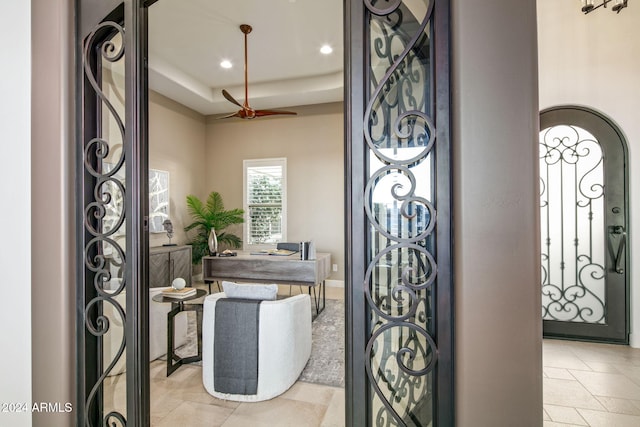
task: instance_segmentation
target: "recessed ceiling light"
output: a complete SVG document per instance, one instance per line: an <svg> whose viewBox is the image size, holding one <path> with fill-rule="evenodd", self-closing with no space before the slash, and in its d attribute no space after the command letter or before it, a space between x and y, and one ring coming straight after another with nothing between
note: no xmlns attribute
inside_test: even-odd
<svg viewBox="0 0 640 427"><path fill-rule="evenodd" d="M327 44L325 44L320 48L320 52L323 54L327 55L333 52L333 50L331 46Z"/></svg>
<svg viewBox="0 0 640 427"><path fill-rule="evenodd" d="M221 67L227 69L232 68L232 65L231 61L227 60L223 60L220 64Z"/></svg>

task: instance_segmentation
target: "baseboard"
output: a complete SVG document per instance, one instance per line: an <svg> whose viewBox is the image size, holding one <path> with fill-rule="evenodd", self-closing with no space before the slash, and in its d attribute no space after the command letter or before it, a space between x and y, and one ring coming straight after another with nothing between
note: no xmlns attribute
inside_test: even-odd
<svg viewBox="0 0 640 427"><path fill-rule="evenodd" d="M629 346L633 348L640 348L640 335L638 334L629 333Z"/></svg>
<svg viewBox="0 0 640 427"><path fill-rule="evenodd" d="M325 280L325 286L330 287L340 288L344 288L344 280L336 280L329 279Z"/></svg>

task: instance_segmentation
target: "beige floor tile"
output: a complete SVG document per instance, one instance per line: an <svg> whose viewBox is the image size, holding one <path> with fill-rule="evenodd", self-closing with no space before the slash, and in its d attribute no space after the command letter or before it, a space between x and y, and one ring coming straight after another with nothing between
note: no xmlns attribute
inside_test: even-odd
<svg viewBox="0 0 640 427"><path fill-rule="evenodd" d="M578 409L578 411L584 419L588 422L590 427L636 427L640 426L640 416L618 414L582 409Z"/></svg>
<svg viewBox="0 0 640 427"><path fill-rule="evenodd" d="M269 401L252 403L241 403L223 425L223 427L244 427L248 426L257 427L267 426L272 427L315 427L319 426L327 410L327 406L305 402L292 400L281 398L277 398Z"/></svg>
<svg viewBox="0 0 640 427"><path fill-rule="evenodd" d="M625 375L626 377L630 379L635 383L640 385L640 367L636 366L628 365L622 365L618 364L614 365L618 373Z"/></svg>
<svg viewBox="0 0 640 427"><path fill-rule="evenodd" d="M343 389L337 389L334 393L321 424L321 427L345 427L345 393Z"/></svg>
<svg viewBox="0 0 640 427"><path fill-rule="evenodd" d="M606 397L600 396L596 396L599 402L606 408L608 412L631 415L636 415L640 416L640 401Z"/></svg>
<svg viewBox="0 0 640 427"><path fill-rule="evenodd" d="M546 378L562 379L569 380L576 380L567 369L560 368L544 367L543 369L543 373Z"/></svg>
<svg viewBox="0 0 640 427"><path fill-rule="evenodd" d="M543 427L575 427L575 425L571 424L562 423L551 421L543 421Z"/></svg>
<svg viewBox="0 0 640 427"><path fill-rule="evenodd" d="M638 365L640 362L640 349L635 349L628 346L609 344L587 343L576 343L571 347L571 351L582 360L586 362L597 362L630 365Z"/></svg>
<svg viewBox="0 0 640 427"><path fill-rule="evenodd" d="M156 380L151 382L151 406L155 406L155 400L160 400L159 410L165 410L166 402L171 403L175 400L179 402L187 401L219 406L233 409L237 407L239 403L237 402L221 400L210 395L206 390L202 382L201 369L195 368L185 372L180 381L173 380L171 375L169 380Z"/></svg>
<svg viewBox="0 0 640 427"><path fill-rule="evenodd" d="M545 378L543 381L543 401L545 405L552 405L599 410L606 410L595 397L594 397L577 381Z"/></svg>
<svg viewBox="0 0 640 427"><path fill-rule="evenodd" d="M543 366L545 367L568 369L589 371L592 369L573 353L567 350L557 351L544 349L543 354Z"/></svg>
<svg viewBox="0 0 640 427"><path fill-rule="evenodd" d="M150 398L150 415L153 417L164 418L172 411L182 404L184 400L172 393L170 388L166 387L166 385L156 384L151 384L150 391L151 389Z"/></svg>
<svg viewBox="0 0 640 427"><path fill-rule="evenodd" d="M210 405L192 402L184 402L159 421L156 427L173 427L178 426L201 427L208 427L221 426L228 418L234 409L219 407L221 406Z"/></svg>
<svg viewBox="0 0 640 427"><path fill-rule="evenodd" d="M596 372L613 373L620 373L618 369L614 364L610 363L598 362L588 361L584 361L585 364L590 367L592 371Z"/></svg>
<svg viewBox="0 0 640 427"><path fill-rule="evenodd" d="M280 396L282 398L298 401L306 402L328 406L334 394L334 390L341 390L343 389L324 386L317 384L302 382L296 382L290 389Z"/></svg>
<svg viewBox="0 0 640 427"><path fill-rule="evenodd" d="M575 408L571 407L558 406L554 405L544 405L544 409L550 417L552 421L556 422L576 425L583 426L589 426L585 421L580 415Z"/></svg>
<svg viewBox="0 0 640 427"><path fill-rule="evenodd" d="M602 396L626 399L640 400L640 387L628 378L621 374L616 374L595 372L577 371L571 370L572 375L594 396Z"/></svg>
<svg viewBox="0 0 640 427"><path fill-rule="evenodd" d="M326 287L326 298L329 299L343 300L344 298L344 294L345 290L344 288L332 287Z"/></svg>
<svg viewBox="0 0 640 427"><path fill-rule="evenodd" d="M551 419L547 412L543 408L543 420L546 421L551 421Z"/></svg>

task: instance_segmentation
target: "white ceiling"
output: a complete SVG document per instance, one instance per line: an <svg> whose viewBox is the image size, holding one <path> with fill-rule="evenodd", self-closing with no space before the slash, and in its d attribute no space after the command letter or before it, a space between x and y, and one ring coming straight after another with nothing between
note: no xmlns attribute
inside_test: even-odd
<svg viewBox="0 0 640 427"><path fill-rule="evenodd" d="M159 0L149 8L149 80L150 88L205 115L236 112L238 108L222 97L221 90L225 89L242 104L244 100L244 36L239 28L239 24L250 24L254 29L248 37L249 100L252 107L257 109L276 108L339 101L343 98L343 23L342 0ZM323 44L329 44L334 49L331 55L322 55L318 51ZM224 59L232 60L233 69L222 69L219 64Z"/></svg>

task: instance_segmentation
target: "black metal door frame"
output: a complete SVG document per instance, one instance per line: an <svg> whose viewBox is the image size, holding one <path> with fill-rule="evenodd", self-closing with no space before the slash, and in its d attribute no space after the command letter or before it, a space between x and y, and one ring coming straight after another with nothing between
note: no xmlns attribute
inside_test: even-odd
<svg viewBox="0 0 640 427"><path fill-rule="evenodd" d="M371 94L368 62L370 58L368 21L371 11L377 9L370 0L350 0L345 2L345 134L345 180L346 290L346 424L350 426L377 425L371 414L372 390L367 375L367 348L371 335L365 290L368 285L366 275L370 261L368 236L369 230L365 211L368 162L365 128L369 119L365 115ZM436 0L433 9L431 34L434 66L433 93L435 93L432 119L435 127L436 179L435 187L437 215L437 225L434 232L436 239L437 268L435 313L436 321L434 340L437 347L437 362L435 366L433 426L454 426L453 347L453 302L451 206L450 95L450 2ZM402 6L403 1L392 1L385 4L387 11L377 10L377 14L389 15ZM406 425L402 419L385 420L388 425Z"/></svg>
<svg viewBox="0 0 640 427"><path fill-rule="evenodd" d="M611 342L629 344L629 262L628 167L628 153L626 141L622 132L614 122L603 114L586 107L571 105L562 105L543 110L540 114L540 130L559 125L573 125L578 126L592 133L602 148L604 167L604 234L606 242L604 273L606 282L606 299L604 308L605 324L547 320L543 321L544 337L567 338L581 340Z"/></svg>
<svg viewBox="0 0 640 427"><path fill-rule="evenodd" d="M148 272L148 241L147 218L148 207L147 98L147 28L147 7L153 1L133 0L76 0L76 154L76 250L78 262L76 281L77 425L87 426L112 425L149 425L148 314L148 294L145 290ZM108 108L112 114L118 115L108 107L101 89L101 60L112 61L123 54L125 63L125 117L118 117L123 129L123 162L115 166L124 168L126 176L124 184L116 184L111 173L102 167L107 142L102 141L102 112ZM105 293L104 284L112 277L103 250L104 244L112 244L112 231L103 229L104 208L106 204L104 183L109 181L119 188L124 201L124 209L119 216L125 225L126 243L124 248L116 247L123 255L123 277L121 288L114 294ZM104 383L109 365L122 355L126 348L126 413L115 411L105 414L103 408ZM122 318L124 335L120 350L113 360L103 361L102 337L110 328L109 319L102 314L105 302ZM110 45L108 41L116 32L123 37L122 47ZM113 298L126 290L125 308Z"/></svg>
<svg viewBox="0 0 640 427"><path fill-rule="evenodd" d="M147 189L147 72L146 68L147 34L147 8L153 1L133 0L77 0L77 142L79 147L77 158L77 256L86 262L78 264L77 283L78 425L99 425L108 419L125 421L125 414L102 414L102 405L87 401L92 389L101 387L102 360L99 335L87 328L99 319L100 311L86 308L103 304L94 284L96 272L86 264L87 260L104 262L99 250L87 248L94 236L85 226L93 221L86 214L86 206L96 202L95 186L102 177L93 175L86 170L85 145L100 134L100 101L87 83L82 64L84 38L104 20L124 24L126 84L125 135L126 176L125 189L126 232L127 236L125 274L127 284L125 332L127 347L127 404L126 425L149 425L148 318L148 298L144 289L148 274ZM347 283L346 308L346 421L349 426L373 425L370 414L371 389L366 372L366 347L370 335L364 290L368 259L368 249L364 191L367 182L363 119L370 94L368 63L368 15L374 7L370 0L346 0L345 5L345 170L345 206ZM436 348L434 425L445 426L454 425L453 364L453 311L451 241L450 74L449 32L450 0L437 0L433 9L432 25L435 103L431 119L435 128L435 200L438 222L434 231L438 266L435 286L435 332L433 338ZM96 70L100 50L93 50L90 65ZM389 3L391 9L399 7L403 2L398 0Z"/></svg>

